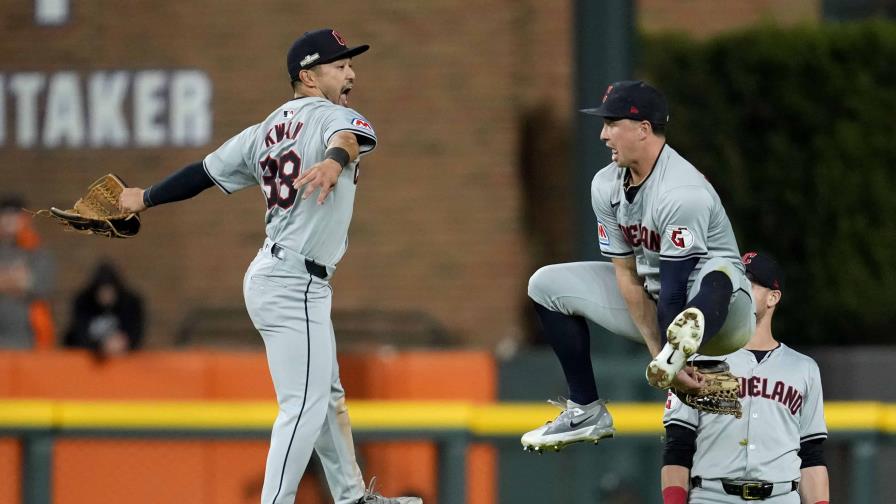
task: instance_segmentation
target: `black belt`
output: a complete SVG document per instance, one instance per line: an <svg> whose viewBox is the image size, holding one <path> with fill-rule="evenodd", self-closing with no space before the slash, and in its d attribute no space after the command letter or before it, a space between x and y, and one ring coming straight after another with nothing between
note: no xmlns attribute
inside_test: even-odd
<svg viewBox="0 0 896 504"><path fill-rule="evenodd" d="M736 495L740 497L744 500L763 500L771 496L774 488L774 483L760 480L735 480L722 478L721 481L723 489L728 495ZM702 478L698 476L691 477L691 483L693 487L702 487ZM791 491L797 491L799 486L799 481L791 481Z"/></svg>
<svg viewBox="0 0 896 504"><path fill-rule="evenodd" d="M311 260L306 258L304 262L306 270L311 275L320 279L326 279L328 275L326 267L323 265L318 264ZM282 259L284 255L288 253L287 250L275 243L271 247L271 255L276 257Z"/></svg>

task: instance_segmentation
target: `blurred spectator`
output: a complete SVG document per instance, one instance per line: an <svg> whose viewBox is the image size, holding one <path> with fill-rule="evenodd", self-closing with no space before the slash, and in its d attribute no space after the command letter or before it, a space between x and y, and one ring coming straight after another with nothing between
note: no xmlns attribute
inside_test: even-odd
<svg viewBox="0 0 896 504"><path fill-rule="evenodd" d="M31 225L31 216L23 211L24 200L19 196L9 195L0 198L0 348L25 349L50 349L55 343L55 331L49 303L47 298L52 288L54 274L52 256L40 246L39 237Z"/></svg>
<svg viewBox="0 0 896 504"><path fill-rule="evenodd" d="M142 344L144 329L143 301L140 296L125 286L117 270L110 262L100 263L88 285L76 296L72 308L72 316L70 326L65 336L64 346L92 349L99 358L122 355L139 348Z"/></svg>

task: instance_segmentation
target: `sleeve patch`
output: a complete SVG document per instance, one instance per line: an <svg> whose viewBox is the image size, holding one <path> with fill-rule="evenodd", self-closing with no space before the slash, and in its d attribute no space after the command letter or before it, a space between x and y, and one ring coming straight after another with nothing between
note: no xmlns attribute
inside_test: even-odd
<svg viewBox="0 0 896 504"><path fill-rule="evenodd" d="M688 250L694 243L694 234L685 226L681 226L671 225L666 227L665 234L675 248L682 250Z"/></svg>
<svg viewBox="0 0 896 504"><path fill-rule="evenodd" d="M361 118L355 117L351 122L352 126L368 130L373 131L372 127L370 123Z"/></svg>
<svg viewBox="0 0 896 504"><path fill-rule="evenodd" d="M610 246L610 239L606 229L602 222L598 221L598 234L599 242L601 245Z"/></svg>

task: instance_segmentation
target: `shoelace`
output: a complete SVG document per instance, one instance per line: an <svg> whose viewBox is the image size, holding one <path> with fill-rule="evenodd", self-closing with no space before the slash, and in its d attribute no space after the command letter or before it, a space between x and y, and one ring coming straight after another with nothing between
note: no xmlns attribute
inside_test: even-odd
<svg viewBox="0 0 896 504"><path fill-rule="evenodd" d="M547 421L546 425L550 424L559 420L570 411L567 408L567 400L562 397L558 397L557 401L549 399L546 401L550 404L563 410L554 420Z"/></svg>
<svg viewBox="0 0 896 504"><path fill-rule="evenodd" d="M361 502L367 502L377 498L384 498L381 494L377 494L375 491L376 476L372 476L370 480L367 488Z"/></svg>
<svg viewBox="0 0 896 504"><path fill-rule="evenodd" d="M567 410L567 399L560 397L559 396L557 401L550 399L547 400L548 403L563 410Z"/></svg>

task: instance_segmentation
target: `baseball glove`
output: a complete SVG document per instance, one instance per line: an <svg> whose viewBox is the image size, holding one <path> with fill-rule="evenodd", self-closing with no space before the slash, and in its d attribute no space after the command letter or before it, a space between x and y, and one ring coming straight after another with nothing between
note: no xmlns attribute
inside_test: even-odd
<svg viewBox="0 0 896 504"><path fill-rule="evenodd" d="M77 200L72 208L68 210L62 210L53 206L48 210L40 210L35 214L51 217L68 229L87 234L94 234L112 238L129 238L135 236L139 231L141 222L138 213L123 213L119 207L119 197L126 185L120 178L113 174L108 174L93 182L89 187L85 195Z"/></svg>
<svg viewBox="0 0 896 504"><path fill-rule="evenodd" d="M739 379L730 373L728 364L720 360L698 360L690 363L703 377L704 386L700 389L695 391L684 391L674 388L672 389L681 401L698 410L710 413L725 414L730 414L738 418L742 417L741 404L738 397L739 391Z"/></svg>

